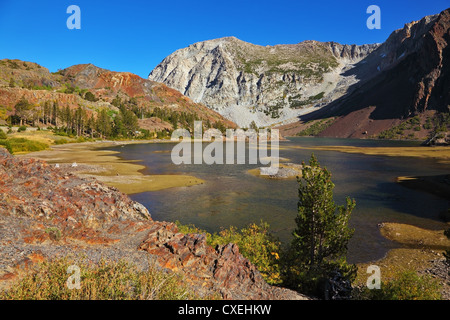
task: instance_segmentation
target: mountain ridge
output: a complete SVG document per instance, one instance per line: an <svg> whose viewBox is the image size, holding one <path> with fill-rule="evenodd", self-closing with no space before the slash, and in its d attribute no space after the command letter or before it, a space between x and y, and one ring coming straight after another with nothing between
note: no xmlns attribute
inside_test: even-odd
<svg viewBox="0 0 450 320"><path fill-rule="evenodd" d="M439 13L408 23L402 28L393 31L384 43L367 45L344 45L334 42L303 41L297 44L266 46L253 45L233 37L227 37L199 42L174 52L163 60L149 75L149 79L156 80L175 88L197 102L201 102L241 126L248 126L253 121L259 126L285 127L295 128L297 123L326 117L341 117L363 107L355 107L360 101L372 101L364 107L375 107L368 115L367 123L359 129L348 120L346 132L340 133L338 129L326 131L325 135L344 137L367 137L366 131L377 134L398 124L398 121L432 109L444 113L449 102L445 94L443 99L429 92L443 92L450 87L447 78L449 73L447 59L449 22L447 18L450 8ZM373 120L383 120L383 124L371 131L369 127ZM401 108L394 105L400 99ZM415 54L420 55L420 59L411 57ZM365 97L369 90L372 97ZM351 108L346 102L353 101ZM413 89L407 87L411 81ZM416 72L416 67L420 67L421 71Z"/></svg>
<svg viewBox="0 0 450 320"><path fill-rule="evenodd" d="M163 60L149 75L149 79L164 83L176 89L197 102L201 102L242 126L248 126L251 120L261 125L273 124L282 120L293 119L302 112L303 106L311 106L316 102L344 94L341 84L352 81L352 79L340 79L335 81L339 76L340 71L365 57L367 53L376 49L379 44L363 45L342 45L335 42L321 42L309 40L295 44L268 46L260 46L245 42L234 37L226 37L196 43L176 51ZM247 108L247 122L240 121L242 114L233 115L237 106ZM261 113L256 116L250 116L255 109Z"/></svg>

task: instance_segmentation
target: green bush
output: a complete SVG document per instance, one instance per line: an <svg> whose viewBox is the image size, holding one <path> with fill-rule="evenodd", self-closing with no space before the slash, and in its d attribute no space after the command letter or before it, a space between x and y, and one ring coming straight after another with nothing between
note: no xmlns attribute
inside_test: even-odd
<svg viewBox="0 0 450 320"><path fill-rule="evenodd" d="M0 146L2 146L6 149L7 149L10 154L13 154L13 151L11 145L9 141L5 139L1 139L0 142Z"/></svg>
<svg viewBox="0 0 450 320"><path fill-rule="evenodd" d="M91 102L95 102L99 100L96 97L92 92L88 91L84 94L84 99Z"/></svg>
<svg viewBox="0 0 450 320"><path fill-rule="evenodd" d="M441 291L441 287L438 280L433 278L431 275L424 275L420 276L414 271L404 271L396 274L394 279L381 283L381 289L374 289L370 290L366 288L364 290L363 298L373 300L438 300L442 299Z"/></svg>
<svg viewBox="0 0 450 320"><path fill-rule="evenodd" d="M27 130L27 127L23 125L18 128L18 132L23 132Z"/></svg>
<svg viewBox="0 0 450 320"><path fill-rule="evenodd" d="M223 245L230 243L237 244L241 254L249 260L258 269L265 280L270 284L281 284L280 269L281 243L269 232L269 224L262 222L258 225L253 223L240 230L233 226L218 233L211 234L192 225L181 225L178 220L176 223L180 232L185 234L190 233L197 233L206 234L208 244L212 246Z"/></svg>
<svg viewBox="0 0 450 320"><path fill-rule="evenodd" d="M1 129L0 130L0 139L7 139L7 136L5 132Z"/></svg>
<svg viewBox="0 0 450 320"><path fill-rule="evenodd" d="M169 300L196 299L195 294L188 290L186 286L182 284L181 279L177 274L164 272L151 265L147 271L140 270L135 266L124 261L114 262L102 260L97 264L80 263L76 261L64 258L51 261L46 261L40 264L38 270L30 273L18 281L9 289L0 293L0 300L158 300ZM80 267L80 289L69 289L67 283L69 276L67 269L72 265Z"/></svg>
<svg viewBox="0 0 450 320"><path fill-rule="evenodd" d="M63 139L58 139L54 141L54 144L57 145L61 145L69 143L70 142L66 139L62 138Z"/></svg>
<svg viewBox="0 0 450 320"><path fill-rule="evenodd" d="M50 147L46 144L41 142L30 140L23 138L12 138L7 140L9 144L11 149L10 153L25 152L32 152L44 150Z"/></svg>

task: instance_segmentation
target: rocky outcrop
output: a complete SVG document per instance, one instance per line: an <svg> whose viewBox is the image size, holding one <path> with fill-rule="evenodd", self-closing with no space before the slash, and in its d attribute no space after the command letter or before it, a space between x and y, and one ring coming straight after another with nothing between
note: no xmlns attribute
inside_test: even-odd
<svg viewBox="0 0 450 320"><path fill-rule="evenodd" d="M163 83L181 92L195 101L203 103L239 125L247 128L253 120L258 125L266 125L294 119L300 114L310 111L313 106L318 106L345 93L349 84L354 83L355 79L343 78L340 73L353 64L361 60L378 47L378 45L342 45L334 42L326 43L307 41L293 45L260 46L251 44L232 37L200 42L179 50L164 59L149 75L149 79Z"/></svg>
<svg viewBox="0 0 450 320"><path fill-rule="evenodd" d="M234 244L229 244L213 248L206 243L206 236L198 234L179 234L176 226L172 223L158 222L153 225L145 240L138 248L156 256L159 263L166 268L183 273L187 281L195 288L196 292L218 292L224 299L301 299L305 298L293 292L269 286L263 279L258 270L245 258L239 252L238 246Z"/></svg>
<svg viewBox="0 0 450 320"><path fill-rule="evenodd" d="M349 88L349 93L323 107L322 109L302 117L302 121L331 117L338 117L334 123L319 135L321 136L351 138L364 138L364 132L368 132L367 136L375 136L381 132L399 124L400 120L419 115L427 115L436 112L449 112L450 101L450 8L437 15L429 16L417 21L406 24L404 28L394 31L387 40L376 50L352 69L347 71L347 76L356 76L362 80Z"/></svg>
<svg viewBox="0 0 450 320"><path fill-rule="evenodd" d="M12 156L4 149L0 147L0 289L6 287L15 279L31 268L35 262L71 255L86 257L89 261L96 262L102 259L114 260L125 259L143 269L147 268L152 261L159 267L171 272L181 273L188 285L194 288L200 297L218 296L227 299L304 299L305 297L287 289L277 288L268 285L254 266L239 253L239 248L233 244L213 248L206 244L205 235L193 234L186 235L179 233L175 223L153 221L147 209L139 203L133 201L116 189L104 185L93 179L86 179L65 173L63 168L56 168L43 161L28 158L20 159Z"/></svg>

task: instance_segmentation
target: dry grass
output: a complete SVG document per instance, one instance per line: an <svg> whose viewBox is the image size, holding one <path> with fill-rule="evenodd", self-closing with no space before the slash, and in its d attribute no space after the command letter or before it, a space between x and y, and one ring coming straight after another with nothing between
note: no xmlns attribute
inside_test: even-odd
<svg viewBox="0 0 450 320"><path fill-rule="evenodd" d="M0 300L168 300L197 299L196 295L187 288L181 277L176 274L163 272L152 265L147 271L143 271L125 261L113 262L102 261L97 264L82 263L65 258L52 261L45 261L40 264L37 270L30 273L18 280L6 291L0 292ZM80 288L69 289L67 282L72 273L68 273L68 267L74 264L80 268Z"/></svg>
<svg viewBox="0 0 450 320"><path fill-rule="evenodd" d="M381 270L382 279L386 280L393 279L400 272L412 270L424 270L433 266L431 261L437 258L442 258L442 251L450 249L450 241L444 234L444 230L429 230L416 227L411 225L394 223L384 223L380 231L383 236L393 241L403 244L406 247L390 250L384 258L375 262L360 264L358 266L358 276L355 283L364 284L369 276L366 272L369 265L377 265Z"/></svg>
<svg viewBox="0 0 450 320"><path fill-rule="evenodd" d="M294 148L314 150L318 150L335 151L349 153L356 153L369 155L388 156L393 156L428 158L433 158L437 160L442 163L450 163L450 147L444 147L446 146L438 147L369 147L340 146L339 146L317 146L313 147L292 147Z"/></svg>

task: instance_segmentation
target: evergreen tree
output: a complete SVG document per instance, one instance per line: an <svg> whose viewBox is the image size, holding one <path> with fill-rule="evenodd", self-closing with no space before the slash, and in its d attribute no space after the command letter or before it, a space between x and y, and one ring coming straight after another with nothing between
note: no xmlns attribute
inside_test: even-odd
<svg viewBox="0 0 450 320"><path fill-rule="evenodd" d="M347 245L354 232L349 226L349 220L351 213L355 206L355 201L348 198L346 206L337 206L333 199L333 193L334 185L331 180L331 173L325 168L321 167L314 155L312 155L308 166L303 163L302 177L298 178L299 188L298 214L295 220L296 228L293 233L293 238L287 257L287 267L285 271L286 284L306 293L315 294L320 293L320 285L335 272L339 272L348 281L353 281L356 275L356 266L347 264L345 256L347 252Z"/></svg>
<svg viewBox="0 0 450 320"><path fill-rule="evenodd" d="M97 133L98 131L102 137L103 138L109 137L110 136L112 132L112 128L111 119L108 115L106 109L102 109L104 110L101 110L97 117L96 126Z"/></svg>
<svg viewBox="0 0 450 320"><path fill-rule="evenodd" d="M48 125L51 113L51 105L50 101L45 101L43 107L43 123L46 125Z"/></svg>
<svg viewBox="0 0 450 320"><path fill-rule="evenodd" d="M14 108L15 108L15 115L20 118L20 126L24 125L23 124L23 121L27 121L30 120L31 116L32 106L28 101L26 98L22 97L16 104Z"/></svg>
<svg viewBox="0 0 450 320"><path fill-rule="evenodd" d="M122 105L121 99L117 94L116 97L112 100L111 104L115 106L116 107L120 107L121 103Z"/></svg>
<svg viewBox="0 0 450 320"><path fill-rule="evenodd" d="M55 100L53 104L52 111L52 122L57 128L58 124L58 118L60 115L60 110L57 101Z"/></svg>
<svg viewBox="0 0 450 320"><path fill-rule="evenodd" d="M138 119L134 112L133 112L129 110L123 109L120 114L119 116L121 117L126 136L128 137L132 136L139 127L138 124Z"/></svg>

